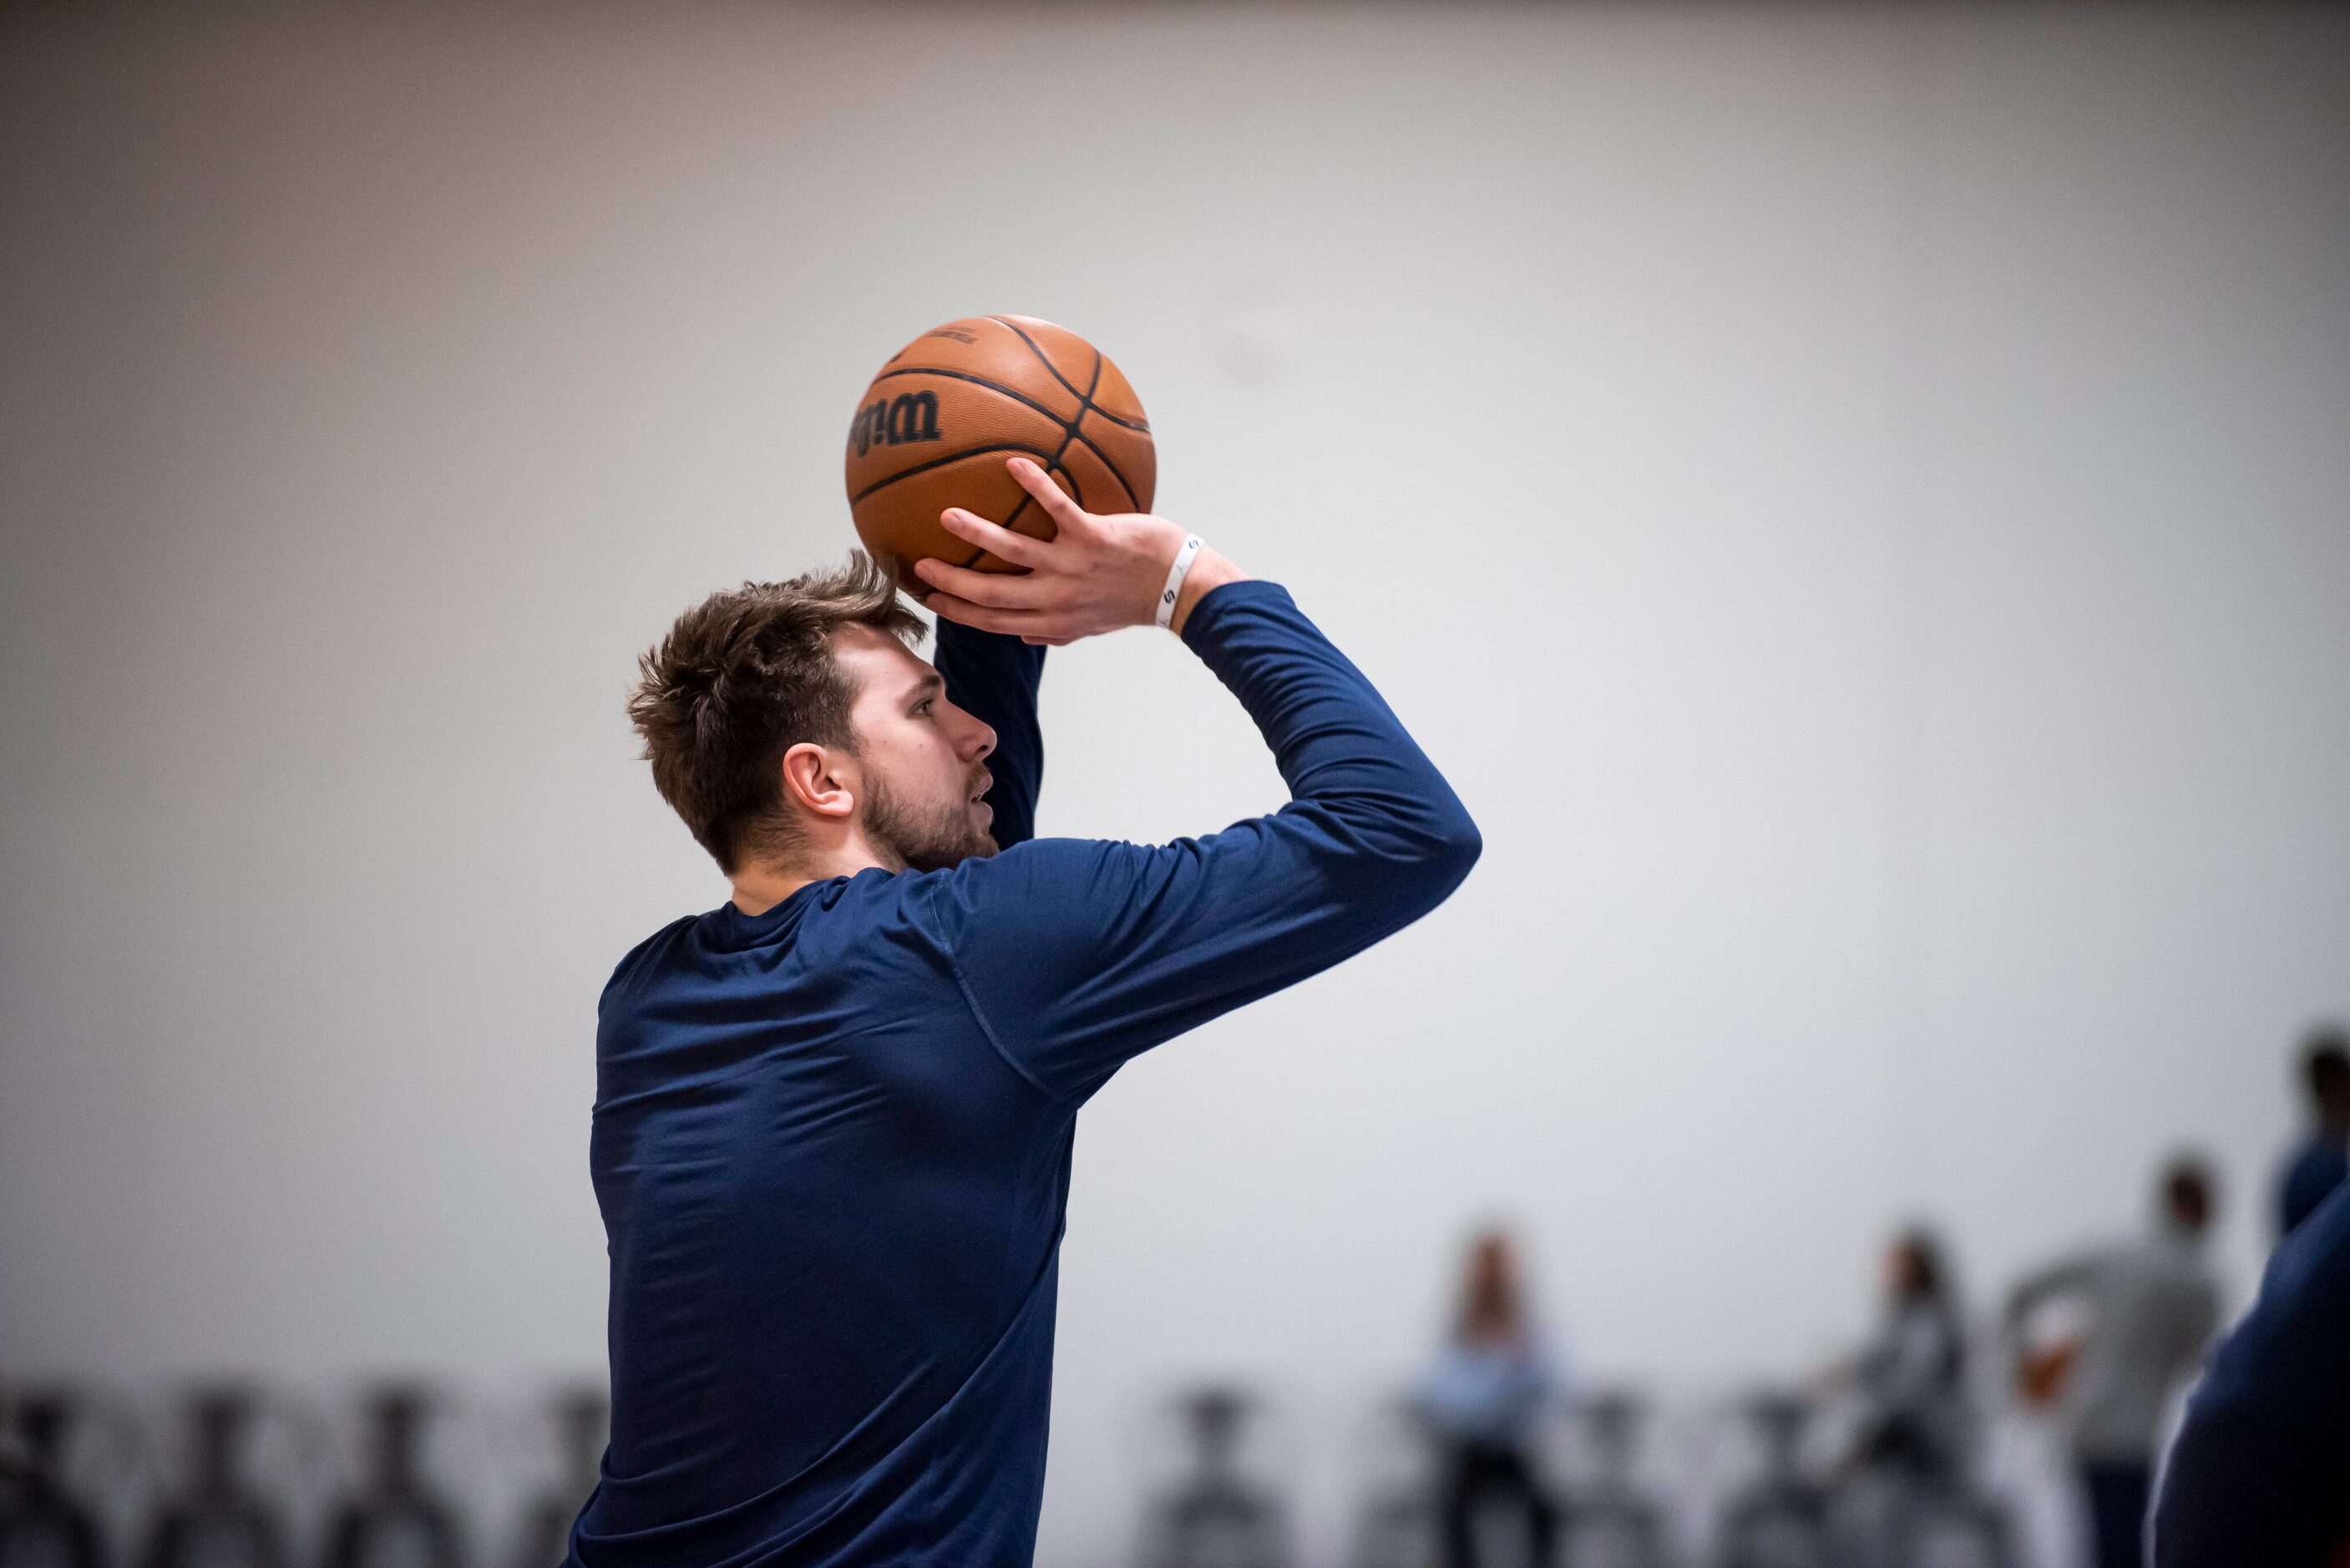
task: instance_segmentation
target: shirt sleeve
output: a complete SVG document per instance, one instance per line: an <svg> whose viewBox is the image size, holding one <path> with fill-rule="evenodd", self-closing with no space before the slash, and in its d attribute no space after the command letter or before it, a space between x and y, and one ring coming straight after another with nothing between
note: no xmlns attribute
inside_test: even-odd
<svg viewBox="0 0 2350 1568"><path fill-rule="evenodd" d="M1182 637L1244 705L1272 749L1293 799L1281 809L1210 836L1151 846L1115 841L1038 839L927 879L928 919L948 950L969 1004L1000 1052L1039 1088L1057 1097L1089 1095L1131 1055L1339 961L1431 910L1464 878L1482 849L1476 828L1453 792L1370 685L1274 584L1253 581L1222 586L1202 597L1187 621Z"/></svg>
<svg viewBox="0 0 2350 1568"><path fill-rule="evenodd" d="M992 834L1002 849L1033 838L1035 812L1041 785L1042 745L1035 702L1045 649L1012 636L979 630L941 618L937 623L936 662L951 701L985 722L996 732L996 747L986 762L994 781L985 798L993 809Z"/></svg>
<svg viewBox="0 0 2350 1568"><path fill-rule="evenodd" d="M2279 1236L2289 1234L2345 1179L2345 1158L2340 1149L2323 1138L2313 1138L2289 1167L2279 1189Z"/></svg>

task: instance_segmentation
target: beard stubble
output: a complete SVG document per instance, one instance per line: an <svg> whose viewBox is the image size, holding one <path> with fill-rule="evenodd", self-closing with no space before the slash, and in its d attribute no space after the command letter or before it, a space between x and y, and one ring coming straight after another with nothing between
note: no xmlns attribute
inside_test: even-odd
<svg viewBox="0 0 2350 1568"><path fill-rule="evenodd" d="M917 871L946 870L967 857L993 856L999 848L991 833L972 824L967 804L970 794L989 774L983 766L975 766L968 779L962 798L926 808L917 807L895 795L879 777L870 779L862 820L864 833L872 846L895 855L905 867Z"/></svg>

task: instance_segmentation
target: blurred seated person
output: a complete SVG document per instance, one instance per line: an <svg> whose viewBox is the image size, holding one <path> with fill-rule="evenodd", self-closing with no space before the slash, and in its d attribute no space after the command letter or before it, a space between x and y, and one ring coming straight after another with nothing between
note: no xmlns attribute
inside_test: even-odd
<svg viewBox="0 0 2350 1568"><path fill-rule="evenodd" d="M1884 1253L1882 1316L1874 1334L1851 1361L1831 1371L1829 1381L1851 1386L1860 1407L1846 1469L1933 1484L1954 1482L1963 1474L1973 1424L1966 1388L1963 1320L1941 1247L1929 1231L1914 1226L1896 1238Z"/></svg>
<svg viewBox="0 0 2350 1568"><path fill-rule="evenodd" d="M2337 1026L2318 1030L2305 1044L2303 1075L2309 1098L2313 1126L2284 1167L2278 1189L2278 1233L2281 1238L2290 1233L2350 1175L2350 1035Z"/></svg>
<svg viewBox="0 0 2350 1568"><path fill-rule="evenodd" d="M1534 1564L1551 1562L1556 1512L1534 1471L1530 1457L1536 1417L1555 1383L1530 1320L1516 1246L1503 1230L1486 1230L1474 1237L1467 1256L1457 1322L1420 1388L1419 1406L1445 1446L1441 1509L1445 1568L1469 1568L1476 1560L1476 1521L1480 1511L1494 1502L1514 1507L1525 1520Z"/></svg>

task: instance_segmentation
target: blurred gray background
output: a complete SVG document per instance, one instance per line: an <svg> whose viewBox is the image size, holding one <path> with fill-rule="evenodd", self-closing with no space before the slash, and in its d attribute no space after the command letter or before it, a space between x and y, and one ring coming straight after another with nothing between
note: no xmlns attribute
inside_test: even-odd
<svg viewBox="0 0 2350 1568"><path fill-rule="evenodd" d="M918 330L968 313L1044 315L1097 340L1130 375L1159 432L1162 510L1297 595L1459 783L1489 850L1451 905L1367 956L1131 1064L1085 1115L1066 1249L1043 1563L1100 1562L1129 1540L1134 1411L1171 1376L1232 1368L1327 1414L1410 1369L1441 1321L1462 1226L1501 1213L1530 1238L1542 1301L1584 1369L1671 1386L1797 1372L1860 1331L1882 1237L1907 1215L1942 1222L1978 1294L2056 1245L2137 1222L2153 1161L2192 1144L2229 1178L2220 1254L2240 1305L2256 1279L2297 1033L2350 996L2350 15L2241 7L682 5L342 12L16 8L0 25L0 576L7 604L0 670L0 1366L132 1376L235 1366L299 1376L393 1365L473 1376L600 1367L605 1258L585 1165L596 993L622 950L725 886L653 793L620 711L635 653L709 588L792 573L849 546L839 442L865 379ZM1239 709L1171 639L1133 631L1050 658L1045 832L1165 837L1274 806L1281 785ZM1336 1473L1305 1481L1309 1539L1336 1539L1347 1490Z"/></svg>

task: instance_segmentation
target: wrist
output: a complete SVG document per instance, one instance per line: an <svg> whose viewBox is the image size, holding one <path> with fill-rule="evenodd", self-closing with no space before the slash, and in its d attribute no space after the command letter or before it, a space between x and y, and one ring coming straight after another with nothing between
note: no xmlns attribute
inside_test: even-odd
<svg viewBox="0 0 2350 1568"><path fill-rule="evenodd" d="M1180 586L1169 628L1180 636L1198 602L1215 587L1247 579L1247 575L1220 552L1211 547L1202 545Z"/></svg>

